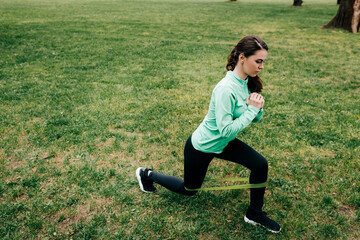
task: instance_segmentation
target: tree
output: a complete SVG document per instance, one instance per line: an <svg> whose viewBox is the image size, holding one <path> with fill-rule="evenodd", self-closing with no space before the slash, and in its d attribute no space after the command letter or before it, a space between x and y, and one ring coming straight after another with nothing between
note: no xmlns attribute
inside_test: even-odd
<svg viewBox="0 0 360 240"><path fill-rule="evenodd" d="M337 13L331 21L327 24L322 27L325 28L342 28L346 30L351 32L356 33L359 31L360 19L360 0L340 0L340 4Z"/></svg>
<svg viewBox="0 0 360 240"><path fill-rule="evenodd" d="M302 0L294 0L293 6L301 6L303 2Z"/></svg>

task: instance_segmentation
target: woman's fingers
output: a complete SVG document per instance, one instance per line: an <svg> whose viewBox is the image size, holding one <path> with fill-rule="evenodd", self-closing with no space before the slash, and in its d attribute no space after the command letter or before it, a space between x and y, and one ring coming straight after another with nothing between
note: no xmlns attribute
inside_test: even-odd
<svg viewBox="0 0 360 240"><path fill-rule="evenodd" d="M260 100L258 101L263 100L263 96L257 93L253 93L250 95L250 99L258 100Z"/></svg>
<svg viewBox="0 0 360 240"><path fill-rule="evenodd" d="M260 109L263 107L264 103L264 99L262 95L257 93L251 93L246 102L247 102L248 105L252 105Z"/></svg>

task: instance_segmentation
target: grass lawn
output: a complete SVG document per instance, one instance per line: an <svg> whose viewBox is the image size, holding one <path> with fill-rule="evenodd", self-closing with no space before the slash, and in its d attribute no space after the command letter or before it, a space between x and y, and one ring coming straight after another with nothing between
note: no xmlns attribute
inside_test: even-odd
<svg viewBox="0 0 360 240"><path fill-rule="evenodd" d="M338 9L335 0L306 0L301 8L293 8L291 0L240 0L236 2L221 0L0 0L0 239L360 239L360 35L338 30L324 30L320 27L330 21ZM264 119L241 132L238 137L265 156L270 166L265 212L282 225L283 231L276 235L244 223L243 217L249 203L249 190L202 192L192 197L185 197L159 187L157 194L144 194L139 189L134 170L139 166L150 167L163 173L183 177L183 145L205 116L213 87L225 74L226 57L240 38L255 33L266 41L270 49L262 76L266 101ZM215 159L210 165L208 178L247 177L250 173L243 167Z"/></svg>

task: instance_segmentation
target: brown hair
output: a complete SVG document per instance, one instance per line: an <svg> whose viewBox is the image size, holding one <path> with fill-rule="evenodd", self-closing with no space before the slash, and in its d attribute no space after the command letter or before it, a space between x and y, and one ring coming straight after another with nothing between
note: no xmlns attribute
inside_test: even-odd
<svg viewBox="0 0 360 240"><path fill-rule="evenodd" d="M246 58L247 57L254 55L256 51L264 49L268 52L268 47L266 43L260 38L256 36L252 35L244 37L238 43L233 49L227 59L228 61L226 67L227 70L234 70L238 62L240 53L241 54L242 52ZM261 92L262 88L263 88L261 79L258 75L254 77L248 76L248 87L251 92Z"/></svg>

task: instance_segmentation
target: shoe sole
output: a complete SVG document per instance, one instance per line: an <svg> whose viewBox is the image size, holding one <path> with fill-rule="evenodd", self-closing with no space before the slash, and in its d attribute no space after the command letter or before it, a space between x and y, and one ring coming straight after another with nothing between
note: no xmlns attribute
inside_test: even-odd
<svg viewBox="0 0 360 240"><path fill-rule="evenodd" d="M143 186L141 179L140 172L141 169L145 169L141 167L139 167L136 171L136 176L139 183L140 188L143 192L148 193L155 193L151 191L146 191Z"/></svg>
<svg viewBox="0 0 360 240"><path fill-rule="evenodd" d="M280 230L277 231L273 230L270 229L261 224L256 222L249 219L245 216L244 217L244 221L247 223L251 224L255 226L260 226L264 228L273 233L278 233L281 231L281 227Z"/></svg>

